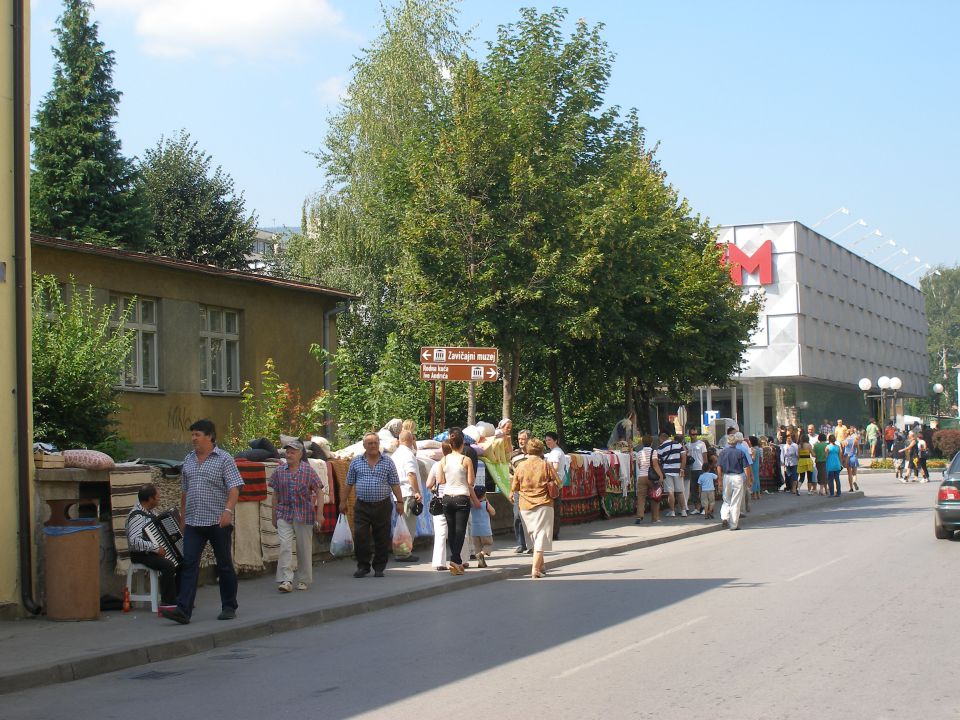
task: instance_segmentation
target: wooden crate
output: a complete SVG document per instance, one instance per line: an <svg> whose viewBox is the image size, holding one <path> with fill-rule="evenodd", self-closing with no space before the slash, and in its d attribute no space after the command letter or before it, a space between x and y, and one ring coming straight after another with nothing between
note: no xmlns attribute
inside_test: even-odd
<svg viewBox="0 0 960 720"><path fill-rule="evenodd" d="M64 468L64 456L61 454L48 454L40 452L36 452L34 455L35 467L38 468L48 469L52 468L57 469Z"/></svg>

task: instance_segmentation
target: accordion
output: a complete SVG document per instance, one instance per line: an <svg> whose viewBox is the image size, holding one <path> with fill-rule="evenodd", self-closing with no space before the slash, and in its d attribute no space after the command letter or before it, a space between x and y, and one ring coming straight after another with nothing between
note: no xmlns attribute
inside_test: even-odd
<svg viewBox="0 0 960 720"><path fill-rule="evenodd" d="M149 540L165 550L165 556L178 568L183 562L183 536L180 527L179 513L175 510L171 510L151 517L149 522L144 526L144 532Z"/></svg>

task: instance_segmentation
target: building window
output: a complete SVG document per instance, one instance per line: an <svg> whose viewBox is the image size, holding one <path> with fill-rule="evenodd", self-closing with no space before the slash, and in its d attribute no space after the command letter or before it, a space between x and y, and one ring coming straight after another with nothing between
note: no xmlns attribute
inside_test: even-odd
<svg viewBox="0 0 960 720"><path fill-rule="evenodd" d="M158 390L158 351L157 300L148 298L136 298L131 296L111 294L110 301L112 308L111 322L115 328L119 324L122 313L128 313L124 327L133 332L133 344L124 366L120 380L120 386L124 388L154 390Z"/></svg>
<svg viewBox="0 0 960 720"><path fill-rule="evenodd" d="M201 391L212 392L240 393L239 370L239 311L200 305L201 323L200 346L201 378Z"/></svg>

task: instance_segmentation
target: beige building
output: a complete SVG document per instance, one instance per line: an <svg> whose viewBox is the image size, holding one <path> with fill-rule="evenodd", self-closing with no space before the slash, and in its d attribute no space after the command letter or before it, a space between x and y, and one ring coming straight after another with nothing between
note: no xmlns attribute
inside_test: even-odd
<svg viewBox="0 0 960 720"><path fill-rule="evenodd" d="M0 435L4 440L0 454L0 611L0 617L5 618L37 610L33 598L31 506L33 475L31 447L29 316L29 282L30 262L28 242L29 120L29 1L2 0L0 24L5 30L0 37L0 96L3 102L0 117L0 273Z"/></svg>
<svg viewBox="0 0 960 720"><path fill-rule="evenodd" d="M97 301L132 307L127 326L135 331L135 348L127 368L117 382L122 391L118 433L133 443L139 457L182 459L189 446L189 425L199 418L210 418L222 434L240 419L240 393L246 380L258 389L266 360L272 358L282 380L297 388L305 401L326 387L324 368L309 352L314 342L332 352L337 344L335 316L343 303L354 298L352 294L311 284L146 254L36 236L32 240L33 268L36 273L55 276L65 284L72 275L80 286L93 286Z"/></svg>

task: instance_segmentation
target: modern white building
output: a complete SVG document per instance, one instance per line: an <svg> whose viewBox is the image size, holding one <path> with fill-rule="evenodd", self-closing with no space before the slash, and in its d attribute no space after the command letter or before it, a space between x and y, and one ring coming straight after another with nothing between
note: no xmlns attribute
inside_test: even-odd
<svg viewBox="0 0 960 720"><path fill-rule="evenodd" d="M737 420L748 434L770 434L781 424L844 420L861 426L868 418L880 414L877 399L865 401L857 382L862 378L871 378L875 389L879 376L898 377L903 381L898 396L919 396L928 394L927 327L923 295L918 289L797 221L720 227L719 242L726 244L732 277L748 292L760 294L766 303L734 388L711 391L706 406ZM892 398L883 414L890 416Z"/></svg>

